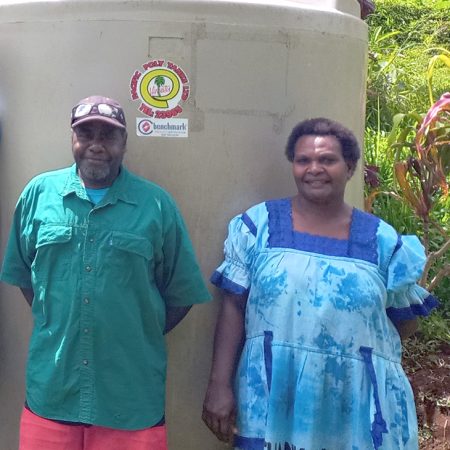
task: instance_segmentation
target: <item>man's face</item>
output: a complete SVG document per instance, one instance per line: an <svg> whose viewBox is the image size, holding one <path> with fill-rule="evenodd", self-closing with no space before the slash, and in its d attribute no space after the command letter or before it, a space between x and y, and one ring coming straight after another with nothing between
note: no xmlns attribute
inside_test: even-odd
<svg viewBox="0 0 450 450"><path fill-rule="evenodd" d="M110 186L118 175L126 148L126 144L127 136L126 131L121 129L97 120L93 120L74 127L72 137L72 150L79 174L86 187L91 188L102 188Z"/></svg>

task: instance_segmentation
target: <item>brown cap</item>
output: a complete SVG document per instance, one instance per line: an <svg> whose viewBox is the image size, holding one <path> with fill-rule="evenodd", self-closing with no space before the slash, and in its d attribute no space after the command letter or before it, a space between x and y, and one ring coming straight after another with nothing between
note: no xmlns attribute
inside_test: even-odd
<svg viewBox="0 0 450 450"><path fill-rule="evenodd" d="M71 117L71 124L72 128L89 121L96 120L104 122L123 129L126 129L126 121L122 106L115 100L107 97L95 95L96 96L90 96L79 101L72 110Z"/></svg>

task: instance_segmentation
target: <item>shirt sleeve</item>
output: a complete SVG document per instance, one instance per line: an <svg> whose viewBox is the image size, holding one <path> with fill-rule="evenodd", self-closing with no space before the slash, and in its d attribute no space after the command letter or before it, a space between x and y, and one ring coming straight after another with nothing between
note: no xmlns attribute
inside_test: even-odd
<svg viewBox="0 0 450 450"><path fill-rule="evenodd" d="M162 250L162 259L159 270L159 288L161 295L167 306L189 306L193 304L206 302L211 300L211 296L205 285L187 229L183 219L177 207L174 202L168 202L165 220L166 224L164 231Z"/></svg>
<svg viewBox="0 0 450 450"><path fill-rule="evenodd" d="M22 195L18 202L14 213L4 259L0 276L0 281L23 288L32 288L31 277L31 265L33 261L33 255L30 247L29 228L31 228L31 224L27 222L27 218L24 195Z"/></svg>
<svg viewBox="0 0 450 450"><path fill-rule="evenodd" d="M389 318L394 322L413 319L417 316L427 316L439 303L437 299L426 290L416 283L421 277L426 260L424 249L417 236L400 236L390 261L387 273L387 313Z"/></svg>
<svg viewBox="0 0 450 450"><path fill-rule="evenodd" d="M248 215L244 214L231 219L228 229L228 236L224 244L224 254L225 258L221 265L215 270L210 279L213 284L233 294L243 294L247 293L251 283L250 270L251 257L255 242L256 228Z"/></svg>

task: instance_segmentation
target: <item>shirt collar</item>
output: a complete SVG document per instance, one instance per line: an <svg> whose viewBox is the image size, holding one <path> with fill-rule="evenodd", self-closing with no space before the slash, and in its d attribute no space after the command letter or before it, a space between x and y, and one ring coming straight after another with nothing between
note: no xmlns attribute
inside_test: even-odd
<svg viewBox="0 0 450 450"><path fill-rule="evenodd" d="M110 187L105 197L106 204L107 203L113 204L120 200L132 204L137 204L137 203L130 190L130 173L122 164L119 174ZM64 197L74 193L76 195L80 198L88 200L88 196L79 176L78 176L76 164L73 164L70 169L66 182L60 194Z"/></svg>

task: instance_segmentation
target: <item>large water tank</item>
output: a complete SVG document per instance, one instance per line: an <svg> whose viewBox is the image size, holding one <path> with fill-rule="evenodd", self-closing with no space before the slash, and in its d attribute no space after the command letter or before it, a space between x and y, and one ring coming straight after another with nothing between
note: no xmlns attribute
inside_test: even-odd
<svg viewBox="0 0 450 450"><path fill-rule="evenodd" d="M185 217L206 278L219 262L228 220L243 209L264 199L295 194L295 188L283 150L289 131L300 119L325 115L347 124L361 140L363 133L367 34L366 25L360 20L357 0L214 0L149 0L121 1L65 0L61 1L0 1L0 239L3 252L15 202L23 186L34 174L71 164L69 111L78 99L96 93L115 97L124 105L129 125L129 141L126 164L136 172L162 185L174 195ZM205 428L200 419L202 401L208 375L217 302L194 309L185 321L168 336L169 352L167 415L170 450L211 450L223 448ZM0 450L17 449L18 418L23 400L24 367L31 320L29 309L16 288L0 285ZM362 178L359 170L348 188L348 200L357 206L362 204Z"/></svg>

